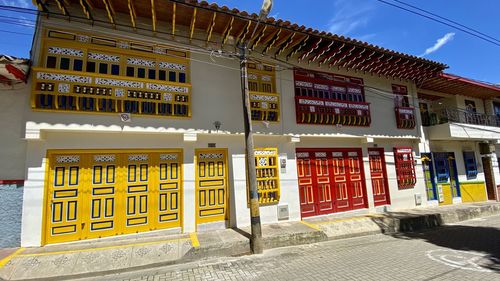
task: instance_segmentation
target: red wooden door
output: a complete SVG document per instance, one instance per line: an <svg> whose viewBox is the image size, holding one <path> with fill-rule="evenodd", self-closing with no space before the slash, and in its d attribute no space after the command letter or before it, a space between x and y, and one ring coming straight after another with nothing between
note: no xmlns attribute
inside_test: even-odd
<svg viewBox="0 0 500 281"><path fill-rule="evenodd" d="M345 211L367 207L365 180L363 169L362 153L360 149L298 149L296 153L299 185L299 189L301 210L302 217L306 217Z"/></svg>
<svg viewBox="0 0 500 281"><path fill-rule="evenodd" d="M333 175L333 183L335 194L336 211L345 211L350 210L352 206L349 201L349 195L348 176L346 167L346 163L343 151L335 151L330 153L332 157Z"/></svg>
<svg viewBox="0 0 500 281"><path fill-rule="evenodd" d="M314 180L312 172L312 161L309 152L296 152L297 162L298 178L299 188L300 204L302 217L313 216L317 214L317 207L315 203L314 184L313 185Z"/></svg>
<svg viewBox="0 0 500 281"><path fill-rule="evenodd" d="M366 193L364 171L362 155L361 149L351 149L347 151L347 163L349 175L348 179L351 204L351 209L358 209L367 207Z"/></svg>
<svg viewBox="0 0 500 281"><path fill-rule="evenodd" d="M331 180L330 166L331 160L328 159L328 154L326 151L314 152L314 163L316 182L315 181L317 197L318 214L328 214L334 212L334 203L332 199Z"/></svg>
<svg viewBox="0 0 500 281"><path fill-rule="evenodd" d="M374 205L377 206L383 205L390 204L390 197L389 193L385 159L384 152L384 148L368 148L369 157L370 169L374 200Z"/></svg>

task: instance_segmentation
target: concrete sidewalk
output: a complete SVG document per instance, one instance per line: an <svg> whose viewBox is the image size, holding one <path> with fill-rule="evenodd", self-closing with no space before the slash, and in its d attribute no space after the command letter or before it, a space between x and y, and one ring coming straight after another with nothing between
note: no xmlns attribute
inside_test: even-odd
<svg viewBox="0 0 500 281"><path fill-rule="evenodd" d="M158 232L122 237L47 246L39 248L21 249L15 252L9 251L11 255L0 261L0 279L11 280L35 279L60 280L94 276L118 272L129 271L222 256L233 256L250 254L248 228L173 235L162 232ZM263 226L263 239L265 249L380 233L391 233L420 230L474 218L500 214L500 203L488 202L487 203L465 204L444 207L424 208L378 214L352 215L344 214L324 216L299 222L287 222Z"/></svg>

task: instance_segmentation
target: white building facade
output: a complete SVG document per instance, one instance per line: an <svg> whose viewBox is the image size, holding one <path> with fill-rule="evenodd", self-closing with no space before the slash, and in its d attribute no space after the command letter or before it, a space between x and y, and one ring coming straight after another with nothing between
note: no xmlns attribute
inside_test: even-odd
<svg viewBox="0 0 500 281"><path fill-rule="evenodd" d="M312 31L282 22L261 23L249 39L257 19L244 13L196 3L184 4L166 0L164 6L148 9L136 4L134 12L111 0L114 12L109 14L98 2L91 11L75 1L68 1L71 5L47 7L53 15L39 18L34 43L30 88L21 110L15 112L16 118L22 122L26 161L17 165L26 172L23 203L22 246L34 246L154 231L182 233L251 225L247 193L241 86L237 44L246 41L251 54L247 65L252 112L261 219L262 223L296 221L315 216L348 212L364 213L411 208L430 205L420 154L429 150L421 118L415 111L418 101L416 80L436 75L444 69L444 65L327 34ZM74 16L71 23L60 13L64 11ZM166 27L168 33L159 32L159 26Z"/></svg>

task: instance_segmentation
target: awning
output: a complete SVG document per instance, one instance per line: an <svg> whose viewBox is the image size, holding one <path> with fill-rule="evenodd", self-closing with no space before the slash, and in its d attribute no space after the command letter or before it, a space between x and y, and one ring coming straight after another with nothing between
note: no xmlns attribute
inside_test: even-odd
<svg viewBox="0 0 500 281"><path fill-rule="evenodd" d="M500 98L500 87L487 83L466 78L451 74L446 73L442 73L438 76L425 81L420 88L422 89L445 93L455 95L462 95L477 98L483 99L487 99ZM421 95L419 92L419 97Z"/></svg>

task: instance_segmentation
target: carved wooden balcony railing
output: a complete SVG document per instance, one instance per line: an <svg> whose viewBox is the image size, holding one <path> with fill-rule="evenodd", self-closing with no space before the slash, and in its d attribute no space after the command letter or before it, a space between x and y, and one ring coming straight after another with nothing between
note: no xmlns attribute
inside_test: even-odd
<svg viewBox="0 0 500 281"><path fill-rule="evenodd" d="M398 129L414 129L416 125L416 121L415 110L413 107L395 107L395 111L397 126Z"/></svg>
<svg viewBox="0 0 500 281"><path fill-rule="evenodd" d="M362 126L366 127L370 126L371 120L369 103L361 102L355 102L334 100L309 97L295 97L296 109L296 119L298 124L315 124L334 125L357 126Z"/></svg>
<svg viewBox="0 0 500 281"><path fill-rule="evenodd" d="M43 111L58 111L99 114L105 113L107 114L128 113L142 116L191 118L191 84L117 76L92 73L40 68L33 68L32 109Z"/></svg>

